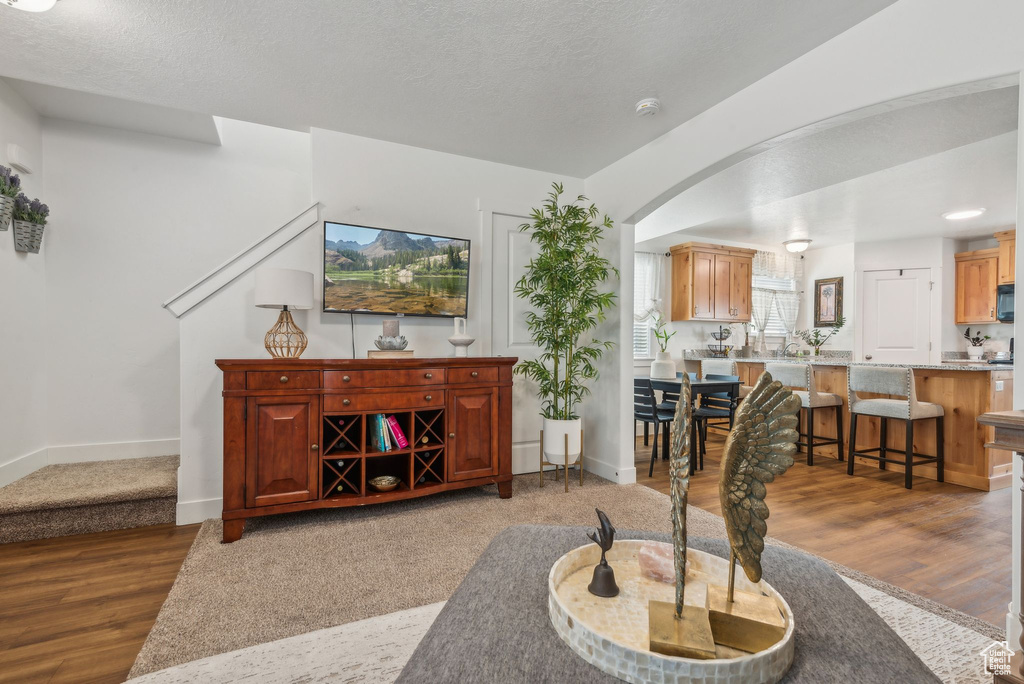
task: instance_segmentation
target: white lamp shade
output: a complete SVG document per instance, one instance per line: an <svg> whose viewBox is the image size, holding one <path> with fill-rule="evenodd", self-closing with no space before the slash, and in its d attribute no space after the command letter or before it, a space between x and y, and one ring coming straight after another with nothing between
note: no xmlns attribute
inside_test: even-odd
<svg viewBox="0 0 1024 684"><path fill-rule="evenodd" d="M293 309L313 309L313 274L308 272L290 269L270 268L261 268L256 273L255 298L255 306L265 308L282 308L286 306Z"/></svg>

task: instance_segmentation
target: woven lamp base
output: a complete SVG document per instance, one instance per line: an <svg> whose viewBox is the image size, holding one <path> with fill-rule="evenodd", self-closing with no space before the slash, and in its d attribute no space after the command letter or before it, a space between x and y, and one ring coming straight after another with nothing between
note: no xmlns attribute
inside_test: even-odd
<svg viewBox="0 0 1024 684"><path fill-rule="evenodd" d="M265 347L273 358L299 358L306 348L308 343L308 339L301 329L296 325L289 310L284 309L281 313L276 324L268 331L265 337Z"/></svg>

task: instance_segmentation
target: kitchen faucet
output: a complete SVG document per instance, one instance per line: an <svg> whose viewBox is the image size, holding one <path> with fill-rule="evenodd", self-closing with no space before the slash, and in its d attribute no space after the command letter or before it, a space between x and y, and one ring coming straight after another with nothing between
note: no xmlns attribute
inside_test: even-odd
<svg viewBox="0 0 1024 684"><path fill-rule="evenodd" d="M788 351L789 347L798 345L794 342L790 342L792 343L787 344L781 348L778 352L778 356L783 358L787 356Z"/></svg>

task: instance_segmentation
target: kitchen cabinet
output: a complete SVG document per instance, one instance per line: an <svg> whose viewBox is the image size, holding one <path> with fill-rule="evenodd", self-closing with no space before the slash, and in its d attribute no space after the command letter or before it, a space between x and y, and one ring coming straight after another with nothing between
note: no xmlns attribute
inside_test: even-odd
<svg viewBox="0 0 1024 684"><path fill-rule="evenodd" d="M1015 282L1015 230L1000 231L994 235L998 242L998 272L997 281L999 285L1012 284Z"/></svg>
<svg viewBox="0 0 1024 684"><path fill-rule="evenodd" d="M749 322L751 317L752 264L754 250L699 243L687 243L671 247L672 263L672 282L671 317L673 321L700 320L731 322Z"/></svg>
<svg viewBox="0 0 1024 684"><path fill-rule="evenodd" d="M983 324L996 322L997 286L999 271L999 248L993 248L955 254L955 323L960 324Z"/></svg>

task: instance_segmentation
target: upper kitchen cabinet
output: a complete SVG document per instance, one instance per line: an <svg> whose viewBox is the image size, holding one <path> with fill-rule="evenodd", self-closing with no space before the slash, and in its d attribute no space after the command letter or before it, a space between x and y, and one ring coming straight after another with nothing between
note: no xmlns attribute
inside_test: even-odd
<svg viewBox="0 0 1024 684"><path fill-rule="evenodd" d="M1015 283L1015 230L1000 231L994 235L998 242L998 284L1001 285Z"/></svg>
<svg viewBox="0 0 1024 684"><path fill-rule="evenodd" d="M687 243L671 247L672 263L672 282L671 315L673 321L702 320L732 322L750 322L751 315L752 262L755 250L698 243Z"/></svg>
<svg viewBox="0 0 1024 684"><path fill-rule="evenodd" d="M955 254L956 277L955 320L956 324L980 324L996 322L997 284L999 273L999 259L1000 247Z"/></svg>

